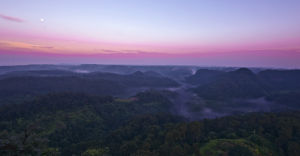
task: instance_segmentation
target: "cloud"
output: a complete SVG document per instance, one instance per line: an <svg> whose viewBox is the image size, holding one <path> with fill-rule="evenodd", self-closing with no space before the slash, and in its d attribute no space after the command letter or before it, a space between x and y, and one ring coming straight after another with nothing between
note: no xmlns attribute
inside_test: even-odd
<svg viewBox="0 0 300 156"><path fill-rule="evenodd" d="M24 20L19 18L5 15L1 14L0 13L0 18L1 18L8 21L21 23L25 21Z"/></svg>
<svg viewBox="0 0 300 156"><path fill-rule="evenodd" d="M7 46L8 44L0 41L0 46Z"/></svg>
<svg viewBox="0 0 300 156"><path fill-rule="evenodd" d="M129 53L159 53L157 52L149 51L137 50L123 50L124 52Z"/></svg>
<svg viewBox="0 0 300 156"><path fill-rule="evenodd" d="M111 54L116 53L120 53L120 54L124 53L137 54L142 54L155 53L159 53L157 52L146 51L140 50L115 50L105 49L101 49L102 52Z"/></svg>
<svg viewBox="0 0 300 156"><path fill-rule="evenodd" d="M121 51L113 50L105 49L101 49L102 52L109 53L121 53Z"/></svg>
<svg viewBox="0 0 300 156"><path fill-rule="evenodd" d="M0 39L0 45L2 49L6 48L7 49L25 49L38 50L46 52L49 51L51 51L56 48L54 46L42 45L28 43L24 42L8 41L1 41Z"/></svg>
<svg viewBox="0 0 300 156"><path fill-rule="evenodd" d="M36 48L50 49L53 49L55 47L51 46L45 46L35 45L31 47Z"/></svg>

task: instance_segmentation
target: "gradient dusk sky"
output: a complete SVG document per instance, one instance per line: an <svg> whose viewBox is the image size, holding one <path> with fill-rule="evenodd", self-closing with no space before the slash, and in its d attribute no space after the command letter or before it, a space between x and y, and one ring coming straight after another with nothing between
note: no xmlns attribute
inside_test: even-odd
<svg viewBox="0 0 300 156"><path fill-rule="evenodd" d="M0 65L41 64L59 64L63 63L70 64L92 63L103 64L188 65L213 66L234 66L267 67L300 68L300 0L294 0L285 1L281 0L1 0L0 5Z"/></svg>

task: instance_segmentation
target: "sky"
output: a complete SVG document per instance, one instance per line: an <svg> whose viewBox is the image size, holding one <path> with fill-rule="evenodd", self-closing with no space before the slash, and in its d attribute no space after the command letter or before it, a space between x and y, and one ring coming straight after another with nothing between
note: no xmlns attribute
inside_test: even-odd
<svg viewBox="0 0 300 156"><path fill-rule="evenodd" d="M281 0L228 0L224 1L202 0L68 0L1 0L0 5L0 65L43 64L80 64L84 63L101 64L176 65L223 66L265 67L288 68L300 68L300 1L296 0L285 1Z"/></svg>

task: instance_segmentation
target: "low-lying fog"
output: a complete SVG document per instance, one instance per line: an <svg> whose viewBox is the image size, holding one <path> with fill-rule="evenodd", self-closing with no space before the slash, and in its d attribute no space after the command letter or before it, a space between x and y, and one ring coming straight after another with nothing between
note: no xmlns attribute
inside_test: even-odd
<svg viewBox="0 0 300 156"><path fill-rule="evenodd" d="M210 72L209 70L220 71L224 73L234 71L238 68L212 67L207 68L194 66L133 66L111 65L30 65L26 66L9 66L0 68L0 80L11 77L22 76L47 76L51 77L56 76L68 76L72 77L80 76L91 75L99 73L111 73L123 75L132 75L136 74L139 76L145 76L140 79L152 79L156 77L168 78L180 85L174 87L154 86L156 87L148 86L128 87L125 92L112 94L113 96L123 98L128 98L133 96L140 92L149 91L148 90L162 92L167 91L176 96L168 96L166 95L173 104L172 112L183 116L191 120L196 120L204 118L214 118L232 114L236 114L252 112L259 112L278 111L286 109L294 109L282 104L268 100L264 95L256 98L233 98L221 100L214 100L205 98L195 92L194 89L198 87L201 82L197 84L187 82L187 77L191 77L202 76L201 73L197 75L197 71L200 69L209 69L204 72ZM263 69L255 68L257 69L252 69L253 75L263 71ZM206 81L214 78L207 77ZM227 84L220 84L216 87L222 86ZM228 76L227 78L223 80L228 80Z"/></svg>

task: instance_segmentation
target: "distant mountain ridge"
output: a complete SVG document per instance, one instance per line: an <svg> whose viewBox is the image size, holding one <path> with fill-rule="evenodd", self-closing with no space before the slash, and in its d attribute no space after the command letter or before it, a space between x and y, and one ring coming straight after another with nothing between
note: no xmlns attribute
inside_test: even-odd
<svg viewBox="0 0 300 156"><path fill-rule="evenodd" d="M125 75L123 74L106 73L96 72L83 74L81 73L75 73L67 71L50 71L27 71L15 72L0 76L0 97L6 97L32 95L38 95L53 92L68 92L85 93L95 95L118 95L126 93L127 89L147 87L149 88L172 87L176 87L180 85L177 82L169 78L164 77L160 76L154 76L138 71L132 74Z"/></svg>
<svg viewBox="0 0 300 156"><path fill-rule="evenodd" d="M191 77L187 78L187 80L199 80L203 79L204 81L197 87L193 90L200 96L210 99L217 99L240 98L256 98L271 95L274 91L287 90L299 90L300 86L300 70L268 70L262 71L257 74L246 68L241 68L234 71L229 72L209 71L199 71L199 73L209 73L205 76L201 76L201 74L196 74Z"/></svg>

